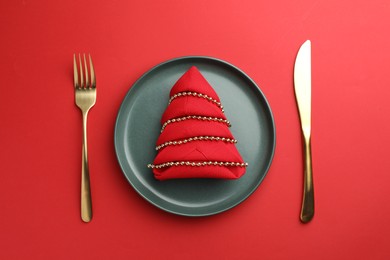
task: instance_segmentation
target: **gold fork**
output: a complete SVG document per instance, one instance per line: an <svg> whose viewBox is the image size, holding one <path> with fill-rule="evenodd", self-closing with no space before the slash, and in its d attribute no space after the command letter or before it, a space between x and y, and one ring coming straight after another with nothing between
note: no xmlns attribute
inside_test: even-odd
<svg viewBox="0 0 390 260"><path fill-rule="evenodd" d="M89 62L90 78L89 78L87 61L84 53L83 58L83 66L82 63L81 54L78 55L79 61L79 69L80 75L79 77L77 65L76 57L75 53L73 57L74 74L75 102L82 112L83 124L83 135L82 158L82 167L81 190L81 217L84 222L90 222L92 218L92 207L90 183L87 147L87 118L90 108L93 107L96 101L96 80L91 56L89 54ZM85 76L83 71L84 66Z"/></svg>

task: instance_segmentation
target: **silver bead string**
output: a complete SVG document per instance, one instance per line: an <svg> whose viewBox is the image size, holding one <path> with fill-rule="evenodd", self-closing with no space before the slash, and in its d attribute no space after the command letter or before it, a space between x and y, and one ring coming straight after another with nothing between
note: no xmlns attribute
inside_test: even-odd
<svg viewBox="0 0 390 260"><path fill-rule="evenodd" d="M200 97L198 98L203 98L215 104L220 108L223 113L224 111L223 107L221 103L211 97L205 94L200 93L196 92L179 92L181 93L174 94L170 99L168 103L169 104L175 99L179 97L189 96Z"/></svg>
<svg viewBox="0 0 390 260"><path fill-rule="evenodd" d="M156 150L159 150L167 146L174 145L178 145L185 144L189 142L196 141L200 141L204 140L209 141L221 141L229 143L237 143L237 140L235 139L223 137L213 136L194 136L196 137L191 137L186 139L182 139L173 141L169 141L162 144L158 146L156 146Z"/></svg>
<svg viewBox="0 0 390 260"><path fill-rule="evenodd" d="M148 168L157 169L168 167L177 166L190 166L194 167L211 166L235 167L247 167L248 163L233 162L213 161L177 161L175 162L168 162L156 165L150 164L147 165Z"/></svg>
<svg viewBox="0 0 390 260"><path fill-rule="evenodd" d="M162 128L160 132L162 133L165 128L168 124L178 122L187 120L192 119L200 120L205 121L212 121L224 123L229 127L231 126L229 121L225 119L215 117L211 117L201 116L191 115L193 116L187 116L179 118L175 118L167 120L162 126Z"/></svg>

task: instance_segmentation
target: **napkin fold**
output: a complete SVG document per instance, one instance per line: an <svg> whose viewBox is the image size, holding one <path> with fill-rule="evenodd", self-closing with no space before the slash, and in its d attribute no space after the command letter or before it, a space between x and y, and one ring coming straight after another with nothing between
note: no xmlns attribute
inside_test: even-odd
<svg viewBox="0 0 390 260"><path fill-rule="evenodd" d="M153 163L147 166L153 169L154 177L159 180L164 180L182 178L207 178L236 179L242 176L245 172L247 164L244 162L235 145L236 141L229 130L230 124L225 115L222 104L217 94L211 86L195 66L193 66L175 83L170 92L170 97L169 104L162 116L161 121L161 133L156 144L156 149L158 153Z"/></svg>

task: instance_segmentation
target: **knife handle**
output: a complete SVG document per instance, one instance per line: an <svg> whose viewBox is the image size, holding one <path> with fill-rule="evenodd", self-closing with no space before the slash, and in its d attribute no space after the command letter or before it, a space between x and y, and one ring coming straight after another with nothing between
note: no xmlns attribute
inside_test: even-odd
<svg viewBox="0 0 390 260"><path fill-rule="evenodd" d="M310 135L304 135L304 178L303 195L302 206L301 210L300 219L303 223L307 223L313 218L314 214L314 195L313 178L312 167L311 144L311 140Z"/></svg>

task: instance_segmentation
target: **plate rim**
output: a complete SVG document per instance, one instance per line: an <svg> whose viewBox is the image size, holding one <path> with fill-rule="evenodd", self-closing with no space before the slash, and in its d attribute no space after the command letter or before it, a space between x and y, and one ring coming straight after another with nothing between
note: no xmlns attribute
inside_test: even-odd
<svg viewBox="0 0 390 260"><path fill-rule="evenodd" d="M229 210L239 205L254 193L267 175L269 171L274 158L276 146L276 129L275 122L271 107L266 97L260 88L258 84L243 71L234 65L224 60L209 56L202 56L192 55L190 56L183 56L166 60L155 65L141 75L131 86L127 91L118 110L115 122L114 135L114 145L116 157L123 175L137 193L148 202L160 209L166 212L177 215L189 217L201 217L215 215ZM130 179L126 174L120 158L120 154L118 152L118 141L117 134L120 122L120 118L127 99L137 88L136 86L146 77L151 73L159 68L171 63L183 60L192 60L190 59L209 60L222 64L236 71L253 85L261 96L265 105L271 123L272 135L273 139L271 143L272 148L270 152L270 157L266 165L263 176L259 180L247 194L227 207L215 211L211 211L207 213L190 213L182 212L165 207L155 202L142 193L140 189Z"/></svg>

